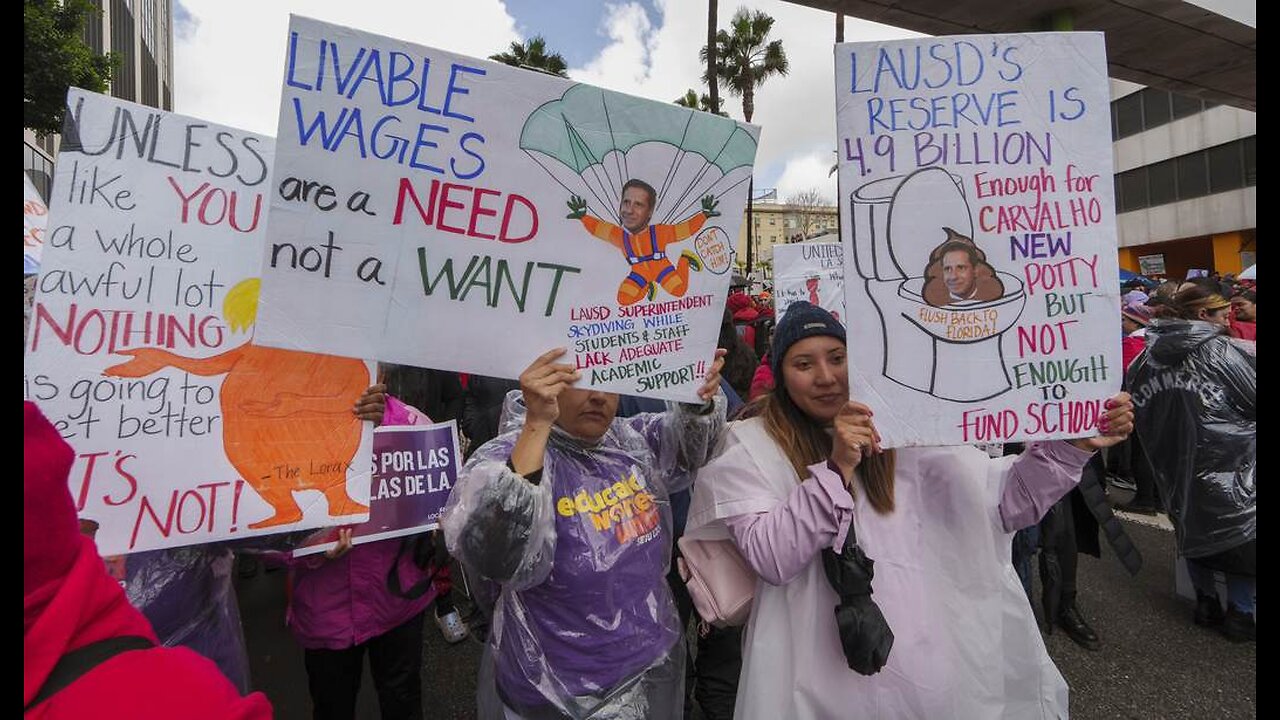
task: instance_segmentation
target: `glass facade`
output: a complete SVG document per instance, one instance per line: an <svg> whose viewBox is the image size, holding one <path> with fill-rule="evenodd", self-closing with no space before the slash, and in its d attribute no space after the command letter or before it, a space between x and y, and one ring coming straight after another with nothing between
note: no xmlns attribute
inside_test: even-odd
<svg viewBox="0 0 1280 720"><path fill-rule="evenodd" d="M1256 185L1256 135L1246 138L1116 174L1116 203L1118 212L1132 211Z"/></svg>

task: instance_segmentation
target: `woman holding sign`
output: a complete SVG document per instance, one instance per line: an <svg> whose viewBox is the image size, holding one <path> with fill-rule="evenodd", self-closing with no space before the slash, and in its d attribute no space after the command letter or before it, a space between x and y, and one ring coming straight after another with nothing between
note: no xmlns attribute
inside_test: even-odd
<svg viewBox="0 0 1280 720"><path fill-rule="evenodd" d="M716 457L701 471L695 485L688 537L731 540L759 577L747 630L735 718L1056 718L1067 716L1067 686L1048 656L1010 558L1011 532L1032 524L1080 479L1081 469L1095 450L1119 442L1132 428L1132 410L1127 394L1114 397L1099 422L1104 436L1080 440L1033 443L1019 458L992 458L972 447L881 449L870 408L849 398L844 327L824 310L802 301L791 305L775 333L773 359L777 388L755 404L756 417L731 425Z"/></svg>
<svg viewBox="0 0 1280 720"><path fill-rule="evenodd" d="M415 558L421 535L381 540L354 545L350 526L324 532L336 536L337 544L323 553L290 559L292 589L286 621L302 648L315 720L350 720L355 717L366 654L377 695L381 720L420 720L422 716L423 612L438 598L440 558ZM385 385L377 384L366 389L351 410L358 419L380 425L430 425L431 418L387 392Z"/></svg>
<svg viewBox="0 0 1280 720"><path fill-rule="evenodd" d="M617 395L570 387L580 377L573 365L556 362L566 352L561 348L542 355L520 376L521 390L507 395L505 431L473 454L452 493L441 522L451 551L471 569L502 586L479 683L478 701L481 718L676 718L683 713L683 630L665 578L671 547L669 494L686 486L709 455L725 419L725 397L717 393L724 352L720 349L699 393L704 405L678 405L663 413L616 418Z"/></svg>

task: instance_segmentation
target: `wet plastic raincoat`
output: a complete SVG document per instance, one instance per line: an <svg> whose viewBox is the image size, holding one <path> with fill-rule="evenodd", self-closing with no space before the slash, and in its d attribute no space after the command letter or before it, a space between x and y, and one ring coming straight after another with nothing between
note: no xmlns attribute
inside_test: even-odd
<svg viewBox="0 0 1280 720"><path fill-rule="evenodd" d="M682 713L683 657L680 620L665 580L671 551L670 493L685 488L709 457L725 419L725 398L720 394L705 414L695 406L669 406L668 412L617 418L599 442L591 443L554 428L548 442L543 469L528 479L513 472L508 462L525 415L519 390L506 396L502 434L479 449L466 465L446 507L442 522L450 551L471 570L502 585L477 689L480 718L676 718Z"/></svg>
<svg viewBox="0 0 1280 720"><path fill-rule="evenodd" d="M1194 558L1218 554L1256 538L1256 356L1254 343L1230 338L1220 326L1203 321L1159 320L1147 329L1147 350L1131 366L1127 380L1135 405L1136 430L1155 470L1155 478L1177 532L1178 549L1183 556Z"/></svg>

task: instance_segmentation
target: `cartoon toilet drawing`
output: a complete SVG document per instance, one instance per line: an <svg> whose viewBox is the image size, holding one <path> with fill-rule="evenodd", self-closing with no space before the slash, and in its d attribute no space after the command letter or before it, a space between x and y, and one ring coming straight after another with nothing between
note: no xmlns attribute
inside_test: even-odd
<svg viewBox="0 0 1280 720"><path fill-rule="evenodd" d="M851 195L854 264L878 313L885 337L883 374L897 383L944 399L965 402L992 398L1012 388L1002 354L1002 335L1015 324L1027 301L1020 278L990 266L974 235L972 219L959 179L940 168L927 168L908 175L877 180L858 187ZM965 247L988 277L986 286L999 288L1000 295L943 290L942 303L937 295L942 255L954 247ZM926 302L926 267L936 279ZM957 252L955 257L963 260L965 253Z"/></svg>

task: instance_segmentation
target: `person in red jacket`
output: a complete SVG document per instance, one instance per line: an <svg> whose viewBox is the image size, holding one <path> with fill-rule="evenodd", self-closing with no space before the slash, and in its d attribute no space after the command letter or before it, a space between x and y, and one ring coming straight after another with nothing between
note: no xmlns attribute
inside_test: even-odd
<svg viewBox="0 0 1280 720"><path fill-rule="evenodd" d="M91 537L81 534L67 480L76 454L33 403L24 403L23 579L24 621L24 717L45 719L118 717L143 720L176 718L246 720L272 717L271 705L260 692L242 698L213 662L189 649L159 647L154 631L141 613L132 607L119 584L110 577Z"/></svg>
<svg viewBox="0 0 1280 720"><path fill-rule="evenodd" d="M1232 337L1256 342L1256 292L1252 290L1241 290L1232 296L1230 300L1232 307L1232 316L1230 322L1230 333Z"/></svg>

